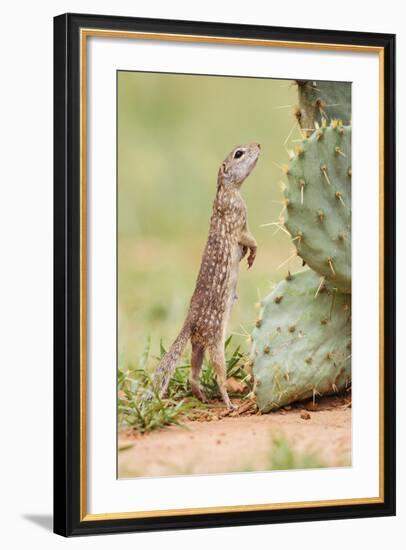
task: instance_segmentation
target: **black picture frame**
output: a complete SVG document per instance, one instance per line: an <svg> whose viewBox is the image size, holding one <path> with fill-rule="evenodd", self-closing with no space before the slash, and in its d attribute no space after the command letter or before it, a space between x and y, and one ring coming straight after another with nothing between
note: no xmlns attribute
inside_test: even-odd
<svg viewBox="0 0 406 550"><path fill-rule="evenodd" d="M64 536L140 531L246 525L272 523L386 516L395 515L395 222L395 35L389 34L286 28L244 25L75 14L64 14L54 18L54 532ZM384 61L383 87L384 97L383 157L384 173L384 240L383 245L384 267L383 310L384 382L383 419L384 437L383 500L379 503L266 510L189 514L163 517L87 520L81 516L80 502L81 448L80 396L81 392L80 364L81 360L80 335L81 326L80 307L80 100L80 32L81 28L224 37L289 41L300 43L333 44L354 44L381 49Z"/></svg>

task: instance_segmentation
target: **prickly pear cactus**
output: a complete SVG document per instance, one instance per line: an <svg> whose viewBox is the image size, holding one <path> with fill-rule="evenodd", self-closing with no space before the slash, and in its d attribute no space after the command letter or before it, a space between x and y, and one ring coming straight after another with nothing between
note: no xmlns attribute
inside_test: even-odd
<svg viewBox="0 0 406 550"><path fill-rule="evenodd" d="M347 388L351 375L351 296L328 287L323 283L320 287L320 277L310 269L289 276L283 281L263 300L260 316L252 335L253 343L251 354L256 385L257 405L262 412L267 412L296 401L319 395L331 394Z"/></svg>
<svg viewBox="0 0 406 550"><path fill-rule="evenodd" d="M326 278L326 280L343 292L351 293L351 127L341 125L338 121L333 121L332 125L318 128L309 139L303 141L289 165L287 173L288 182L284 191L286 202L284 222L291 235L299 256L313 269Z"/></svg>
<svg viewBox="0 0 406 550"><path fill-rule="evenodd" d="M299 105L295 110L295 115L302 129L306 135L310 135L317 126L321 126L324 120L330 122L333 118L340 120L347 125L351 124L351 83L346 82L313 81L303 80L297 80Z"/></svg>

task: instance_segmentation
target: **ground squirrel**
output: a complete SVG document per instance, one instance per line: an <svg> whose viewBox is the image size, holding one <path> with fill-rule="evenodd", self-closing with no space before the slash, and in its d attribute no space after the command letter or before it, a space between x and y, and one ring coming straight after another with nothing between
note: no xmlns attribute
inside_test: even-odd
<svg viewBox="0 0 406 550"><path fill-rule="evenodd" d="M155 372L153 382L161 396L165 395L173 371L189 339L192 345L191 372L191 386L193 394L204 402L205 398L199 384L199 375L205 351L207 351L216 372L219 387L223 401L229 409L233 408L226 389L226 369L224 351L225 335L231 308L237 297L236 290L239 262L248 253L248 267L252 266L256 255L257 243L248 230L246 205L240 194L240 187L256 165L260 152L260 145L255 143L236 147L226 158L218 170L217 190L212 213L208 238L203 255L195 289L191 299L189 309L182 329L169 350L162 359Z"/></svg>

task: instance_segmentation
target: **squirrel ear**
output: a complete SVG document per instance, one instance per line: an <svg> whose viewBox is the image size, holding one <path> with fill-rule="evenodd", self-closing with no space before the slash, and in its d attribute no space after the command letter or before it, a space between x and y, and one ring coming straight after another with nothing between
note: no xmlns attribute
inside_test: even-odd
<svg viewBox="0 0 406 550"><path fill-rule="evenodd" d="M221 171L223 174L227 174L227 166L226 162L223 162L221 166Z"/></svg>

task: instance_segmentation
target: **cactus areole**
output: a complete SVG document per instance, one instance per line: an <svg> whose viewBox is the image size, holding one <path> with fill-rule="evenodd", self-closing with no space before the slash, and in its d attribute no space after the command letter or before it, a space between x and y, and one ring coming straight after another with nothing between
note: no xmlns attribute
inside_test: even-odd
<svg viewBox="0 0 406 550"><path fill-rule="evenodd" d="M339 119L346 125L351 124L351 82L296 80L299 104L295 111L295 115L303 131L306 135L310 135L317 127L322 125L324 121L335 119Z"/></svg>
<svg viewBox="0 0 406 550"><path fill-rule="evenodd" d="M285 225L291 235L299 256L313 269L339 290L346 293L351 293L351 127L342 125L339 121L333 121L330 126L317 129L312 135L301 144L299 153L292 158L289 164L287 175L288 182L285 191L286 204Z"/></svg>
<svg viewBox="0 0 406 550"><path fill-rule="evenodd" d="M344 390L349 387L351 376L351 295L341 292L325 283L318 274L309 269L292 275L279 283L273 291L262 301L260 314L261 322L253 331L251 356L255 381L255 390L258 408L263 412L274 410L289 403L321 395L328 395Z"/></svg>

